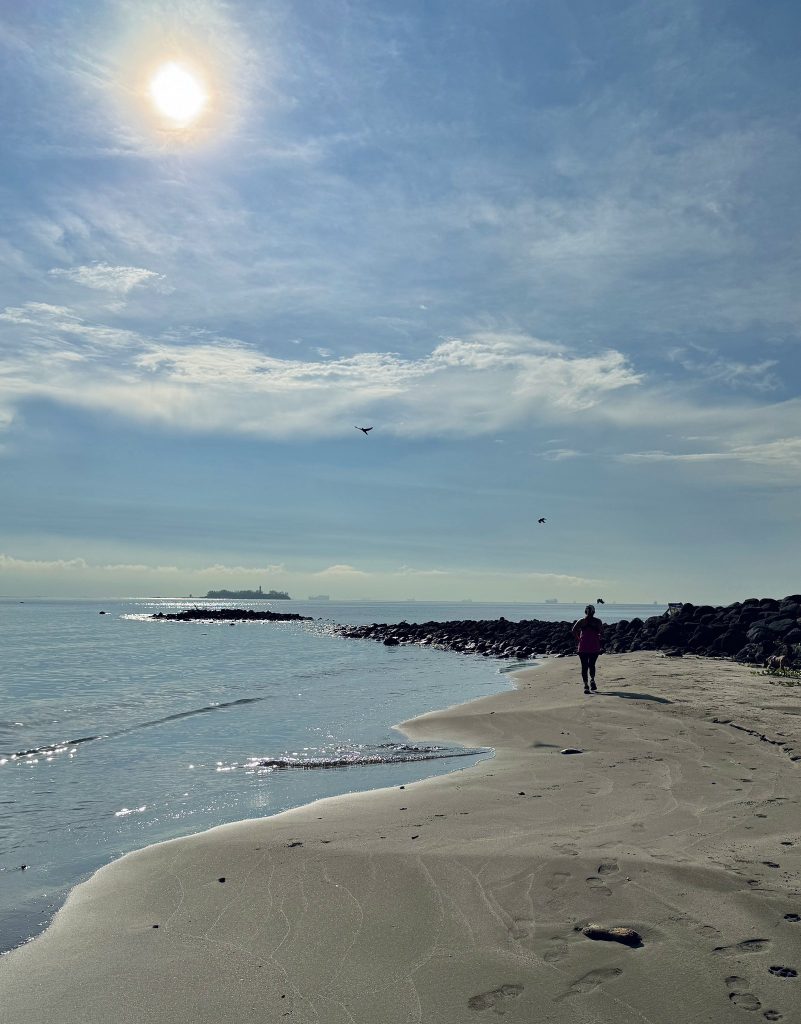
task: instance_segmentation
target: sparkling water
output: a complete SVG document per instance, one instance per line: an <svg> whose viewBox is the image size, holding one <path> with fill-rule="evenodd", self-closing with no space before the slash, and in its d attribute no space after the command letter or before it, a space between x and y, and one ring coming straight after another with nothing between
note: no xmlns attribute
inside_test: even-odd
<svg viewBox="0 0 801 1024"><path fill-rule="evenodd" d="M332 622L349 623L508 618L576 619L583 609L571 605L391 604L155 600L119 601L0 601L0 950L7 950L43 928L71 886L111 859L148 844L235 820L273 814L324 796L400 784L470 765L489 752L471 753L442 743L412 744L391 726L407 718L507 688L509 663L412 646L389 648L371 641L344 640L331 631ZM149 616L205 603L297 612L315 617L309 622L154 622ZM608 621L660 613L663 606L608 607L600 610Z"/></svg>

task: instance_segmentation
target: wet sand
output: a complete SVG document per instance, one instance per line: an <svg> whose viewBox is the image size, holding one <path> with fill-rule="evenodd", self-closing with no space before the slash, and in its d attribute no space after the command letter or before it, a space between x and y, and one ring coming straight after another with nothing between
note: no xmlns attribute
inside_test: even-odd
<svg viewBox="0 0 801 1024"><path fill-rule="evenodd" d="M466 770L399 788L333 798L269 818L239 823L144 849L114 863L77 888L46 934L0 961L0 1020L12 1024L142 1022L353 1024L523 1022L670 1024L766 1020L801 1022L801 759L801 690L781 687L731 662L636 653L599 659L599 694L585 698L577 681L577 659L559 659L518 675L516 690L418 718L402 727L412 739L494 746L497 756ZM586 936L581 930L590 924L634 928L642 940L638 947Z"/></svg>

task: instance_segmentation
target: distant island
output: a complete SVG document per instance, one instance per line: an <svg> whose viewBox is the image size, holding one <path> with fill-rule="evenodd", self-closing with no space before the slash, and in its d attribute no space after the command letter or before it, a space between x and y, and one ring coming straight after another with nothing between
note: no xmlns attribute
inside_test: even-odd
<svg viewBox="0 0 801 1024"><path fill-rule="evenodd" d="M257 590L239 590L235 591L223 590L211 590L204 596L211 599L244 599L249 600L266 599L287 600L291 599L289 593L273 590L263 592L261 585Z"/></svg>

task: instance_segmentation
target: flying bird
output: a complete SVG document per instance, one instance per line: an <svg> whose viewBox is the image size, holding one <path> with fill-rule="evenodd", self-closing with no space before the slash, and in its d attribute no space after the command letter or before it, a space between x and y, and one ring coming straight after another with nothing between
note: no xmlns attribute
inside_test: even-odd
<svg viewBox="0 0 801 1024"><path fill-rule="evenodd" d="M602 597L598 597L596 603L599 604L605 604L605 602L603 598Z"/></svg>
<svg viewBox="0 0 801 1024"><path fill-rule="evenodd" d="M374 428L372 426L368 427L364 427L356 426L355 429L362 431L367 437L368 433Z"/></svg>
<svg viewBox="0 0 801 1024"><path fill-rule="evenodd" d="M537 520L538 524L543 524L546 522L546 518L544 517L542 517Z"/></svg>

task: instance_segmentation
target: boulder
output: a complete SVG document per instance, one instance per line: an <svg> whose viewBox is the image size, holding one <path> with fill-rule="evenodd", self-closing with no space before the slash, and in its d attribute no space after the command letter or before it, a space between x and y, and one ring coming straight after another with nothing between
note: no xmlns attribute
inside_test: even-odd
<svg viewBox="0 0 801 1024"><path fill-rule="evenodd" d="M796 622L794 618L780 618L767 621L765 624L767 629L776 634L782 634L788 632L796 626Z"/></svg>
<svg viewBox="0 0 801 1024"><path fill-rule="evenodd" d="M715 639L708 647L711 652L729 655L733 655L744 646L745 637L741 631L737 629L733 629L725 632Z"/></svg>
<svg viewBox="0 0 801 1024"><path fill-rule="evenodd" d="M735 654L735 661L747 664L761 664L764 659L764 645L759 643L748 643Z"/></svg>

